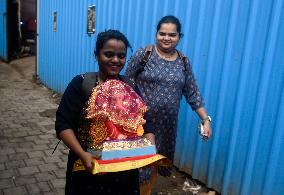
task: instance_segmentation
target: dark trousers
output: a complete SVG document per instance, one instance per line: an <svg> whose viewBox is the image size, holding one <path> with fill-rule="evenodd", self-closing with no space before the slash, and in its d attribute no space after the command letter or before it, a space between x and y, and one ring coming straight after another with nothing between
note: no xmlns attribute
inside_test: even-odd
<svg viewBox="0 0 284 195"><path fill-rule="evenodd" d="M67 170L66 174L66 178L65 195L87 195L91 194L100 195L114 195L112 194L121 195L140 195L139 188L139 174L138 169L131 170L111 173L100 174L94 175L86 171L80 171L72 172L72 168L75 161L78 159L73 152L70 152L68 156Z"/></svg>

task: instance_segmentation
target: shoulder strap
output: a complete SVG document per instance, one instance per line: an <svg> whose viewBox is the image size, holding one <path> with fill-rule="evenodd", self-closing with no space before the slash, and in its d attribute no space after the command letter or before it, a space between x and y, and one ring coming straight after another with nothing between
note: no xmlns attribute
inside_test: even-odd
<svg viewBox="0 0 284 195"><path fill-rule="evenodd" d="M152 53L152 51L154 46L152 45L148 45L145 50L141 63L138 65L140 65L135 75L134 83L135 83L137 78L140 73L144 71L144 68L150 57Z"/></svg>
<svg viewBox="0 0 284 195"><path fill-rule="evenodd" d="M84 79L82 85L82 90L84 94L84 97L87 98L90 96L93 88L96 84L97 80L97 72L87 72L86 74L85 72Z"/></svg>
<svg viewBox="0 0 284 195"><path fill-rule="evenodd" d="M153 45L148 45L145 50L143 58L141 63L142 69L143 69L145 65L148 61L152 53L153 47Z"/></svg>
<svg viewBox="0 0 284 195"><path fill-rule="evenodd" d="M84 94L85 99L86 98L90 96L92 91L92 89L96 84L97 80L96 78L97 72L88 72L84 74L84 77L82 85L82 90ZM58 146L61 141L62 140L59 140L54 149L52 153L53 155Z"/></svg>
<svg viewBox="0 0 284 195"><path fill-rule="evenodd" d="M187 56L186 58L185 54L184 56L183 53L182 53L178 50L176 50L178 54L178 55L184 64L186 63Z"/></svg>
<svg viewBox="0 0 284 195"><path fill-rule="evenodd" d="M187 60L187 57L182 53L178 50L176 50L178 54L179 57L183 63L185 71L186 70L188 69L186 62Z"/></svg>
<svg viewBox="0 0 284 195"><path fill-rule="evenodd" d="M145 65L148 61L151 56L153 49L154 46L152 45L148 45L145 50L145 51L141 64L142 67L144 68ZM187 57L182 53L178 50L176 50L178 54L178 55L184 64L185 62L186 64L186 61Z"/></svg>
<svg viewBox="0 0 284 195"><path fill-rule="evenodd" d="M86 74L85 72L84 79L82 85L82 90L86 98L90 96L92 92L92 89L96 86L97 78L97 72L87 72ZM135 83L131 81L128 77L123 75L119 75L119 79L124 82L131 86L134 90L135 86Z"/></svg>

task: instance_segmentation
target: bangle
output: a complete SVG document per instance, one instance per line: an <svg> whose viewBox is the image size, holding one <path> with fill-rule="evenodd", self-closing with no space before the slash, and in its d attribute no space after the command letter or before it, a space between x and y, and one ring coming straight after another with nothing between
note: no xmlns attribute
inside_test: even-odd
<svg viewBox="0 0 284 195"><path fill-rule="evenodd" d="M212 120L210 116L209 115L203 119L201 119L201 123L203 124L207 121L209 121L211 123Z"/></svg>

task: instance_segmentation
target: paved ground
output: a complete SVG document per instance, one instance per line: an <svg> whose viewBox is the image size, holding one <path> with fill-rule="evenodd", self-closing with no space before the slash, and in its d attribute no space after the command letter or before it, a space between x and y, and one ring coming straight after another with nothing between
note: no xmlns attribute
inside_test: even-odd
<svg viewBox="0 0 284 195"><path fill-rule="evenodd" d="M38 84L33 81L34 67L35 57L28 57L13 61L8 64L0 62L0 195L10 195L33 194L50 195L54 194L59 195L64 195L66 161L68 149L61 143L53 155L52 152L57 142L54 128L55 114L59 97L48 89L42 85ZM189 190L183 190L184 182L188 176L176 171L172 177L167 179L159 178L159 182L155 188L153 194L197 194ZM215 193L201 193L208 190L203 187L198 194L214 194ZM190 183L193 181L188 179Z"/></svg>
<svg viewBox="0 0 284 195"><path fill-rule="evenodd" d="M65 182L66 148L61 144L52 156L52 151L57 141L54 136L54 112L58 105L50 99L51 94L48 89L32 82L33 67L28 62L35 58L27 58L7 64L0 63L0 115L1 113L0 123L0 194L8 195L33 194L63 194Z"/></svg>

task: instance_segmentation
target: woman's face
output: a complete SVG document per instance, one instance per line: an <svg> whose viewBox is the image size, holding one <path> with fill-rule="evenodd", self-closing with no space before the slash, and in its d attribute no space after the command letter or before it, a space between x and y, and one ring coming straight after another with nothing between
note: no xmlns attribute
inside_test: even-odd
<svg viewBox="0 0 284 195"><path fill-rule="evenodd" d="M105 79L109 79L116 78L124 66L126 61L126 54L127 52L125 44L120 40L114 39L109 39L100 50L98 55L97 58L99 66L99 70L102 75Z"/></svg>
<svg viewBox="0 0 284 195"><path fill-rule="evenodd" d="M169 52L175 49L178 43L179 39L179 34L177 31L176 25L172 23L162 23L159 30L156 34L156 43L160 50L161 49L163 51L169 51Z"/></svg>

